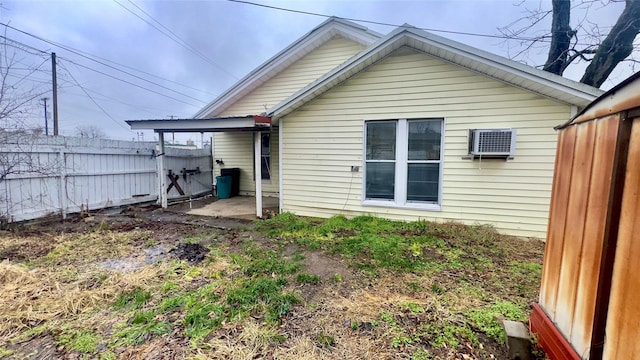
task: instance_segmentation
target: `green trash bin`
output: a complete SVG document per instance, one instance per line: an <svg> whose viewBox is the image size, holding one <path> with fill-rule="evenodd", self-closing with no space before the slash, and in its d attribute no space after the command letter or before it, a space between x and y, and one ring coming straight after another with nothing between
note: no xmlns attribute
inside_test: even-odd
<svg viewBox="0 0 640 360"><path fill-rule="evenodd" d="M232 180L232 176L217 176L216 179L217 191L217 195L218 199L227 199L231 197Z"/></svg>

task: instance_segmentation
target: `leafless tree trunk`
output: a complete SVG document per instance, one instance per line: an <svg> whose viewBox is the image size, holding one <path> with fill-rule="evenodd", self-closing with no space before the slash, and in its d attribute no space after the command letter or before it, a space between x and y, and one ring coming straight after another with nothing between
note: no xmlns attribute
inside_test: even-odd
<svg viewBox="0 0 640 360"><path fill-rule="evenodd" d="M569 49L571 45L571 40L575 34L575 31L571 29L570 24L571 3L570 0L553 0L552 33L552 37L547 61L542 69L555 74L561 75L567 64Z"/></svg>
<svg viewBox="0 0 640 360"><path fill-rule="evenodd" d="M640 31L640 0L624 0L625 8L607 34L602 34L597 14L597 6L609 6L615 3L621 3L621 0L552 0L552 10L545 9L543 2L539 8L527 11L527 15L498 30L507 38L506 44L517 43L520 50L510 57L519 60L526 60L528 52L533 49L547 48L547 59L542 67L543 70L559 75L563 74L567 67L576 62L589 62L580 82L597 87L602 86L616 66L624 61L637 62L633 57L634 40ZM539 32L539 24L550 15L552 15L551 31ZM582 12L578 22L571 26L571 14L576 11Z"/></svg>
<svg viewBox="0 0 640 360"><path fill-rule="evenodd" d="M580 82L597 87L600 87L619 63L627 58L632 52L634 48L633 41L640 31L640 0L626 0L626 5L624 10L613 27L598 48L584 74Z"/></svg>

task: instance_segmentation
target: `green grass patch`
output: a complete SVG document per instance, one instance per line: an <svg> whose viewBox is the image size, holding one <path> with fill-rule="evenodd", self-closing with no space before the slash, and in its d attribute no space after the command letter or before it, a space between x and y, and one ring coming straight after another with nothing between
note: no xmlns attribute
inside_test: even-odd
<svg viewBox="0 0 640 360"><path fill-rule="evenodd" d="M123 324L119 327L122 329L115 334L116 341L116 345L125 345L140 344L155 336L171 333L172 329L172 325L167 322L158 320L156 312L152 310L148 311L136 311L128 324Z"/></svg>
<svg viewBox="0 0 640 360"><path fill-rule="evenodd" d="M226 304L230 307L229 312L231 319L237 316L241 317L252 312L266 312L265 319L269 324L278 323L281 317L286 315L289 312L292 305L301 301L298 297L293 294L283 293L283 288L287 283L286 279L281 277L275 278L261 277L253 279L246 279L239 281L238 285L227 292Z"/></svg>
<svg viewBox="0 0 640 360"><path fill-rule="evenodd" d="M140 309L149 301L151 297L151 292L147 291L138 288L129 292L123 293L119 295L114 304L115 309Z"/></svg>
<svg viewBox="0 0 640 360"><path fill-rule="evenodd" d="M501 343L505 343L505 337L504 330L499 320L501 319L505 319L517 321L527 321L527 316L522 307L508 301L500 301L493 305L488 306L481 309L471 309L466 314L473 326Z"/></svg>
<svg viewBox="0 0 640 360"><path fill-rule="evenodd" d="M499 236L492 228L485 226L468 226L452 224L439 224L422 221L416 222L407 222L395 221L369 216L361 216L349 219L339 215L324 220L298 217L288 213L283 213L271 219L259 222L257 227L266 234L295 242L309 249L321 249L342 255L350 260L352 264L366 272L374 274L380 268L404 272L416 272L425 271L436 272L446 269L457 270L471 268L478 270L492 269L494 265L490 257L502 252L491 247Z"/></svg>
<svg viewBox="0 0 640 360"><path fill-rule="evenodd" d="M13 351L0 346L0 359L3 358L10 356L15 352Z"/></svg>
<svg viewBox="0 0 640 360"><path fill-rule="evenodd" d="M320 277L317 275L305 273L298 273L296 276L296 281L301 284L311 284L315 285L320 283Z"/></svg>
<svg viewBox="0 0 640 360"><path fill-rule="evenodd" d="M453 319L438 319L438 320L424 324L419 327L419 337L424 341L433 347L438 348L455 348L459 346L462 339L473 344L478 344L478 338L471 328L463 322L454 322Z"/></svg>
<svg viewBox="0 0 640 360"><path fill-rule="evenodd" d="M322 347L331 347L335 346L336 342L334 337L323 333L319 333L316 337L316 340L318 344Z"/></svg>
<svg viewBox="0 0 640 360"><path fill-rule="evenodd" d="M63 346L65 349L77 351L84 353L91 354L97 353L100 340L100 336L90 331L73 329L74 330L65 330L56 337L56 345Z"/></svg>

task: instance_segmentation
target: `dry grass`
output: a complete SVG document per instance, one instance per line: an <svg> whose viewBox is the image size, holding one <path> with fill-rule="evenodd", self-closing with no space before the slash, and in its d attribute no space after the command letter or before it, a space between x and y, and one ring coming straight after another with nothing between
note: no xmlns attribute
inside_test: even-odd
<svg viewBox="0 0 640 360"><path fill-rule="evenodd" d="M163 273L162 267L148 267L131 274L113 273L109 274L101 270L96 269L92 270L84 269L73 281L67 282L63 281L64 275L60 273L60 268L53 266L49 267L29 269L22 265L13 264L4 260L0 265L0 285L3 289L0 293L0 338L10 338L24 330L50 321L74 318L97 307L114 301L119 294L138 288L149 288L153 282L157 282L158 276Z"/></svg>
<svg viewBox="0 0 640 360"><path fill-rule="evenodd" d="M514 265L502 254L512 251L517 260L538 261L539 244L500 236L488 227L467 228L459 224L447 223L428 228L422 223L400 228L400 237L435 237L440 240L398 250L396 258L370 260L366 256L385 253L370 247L359 253L348 242L338 243L337 238L356 235L346 219L328 220L328 232L316 233L313 226L306 228L310 234L295 230L306 242L301 244L283 239L263 238L253 231L206 234L194 239L192 229L186 229L182 241L201 242L212 251L207 260L197 264L167 259L150 265L143 262L148 243L176 246L179 234L166 241L167 222L155 231L151 222L144 224L144 231L133 226L111 231L107 222L97 222L88 230L85 222L82 232L3 233L0 239L0 258L10 258L0 262L0 345L0 351L15 351L18 358L32 347L53 346L53 357L75 356L129 359L187 358L194 359L243 359L266 358L292 359L479 359L504 356L500 345L473 324L470 309L482 311L504 297L512 288L495 288L513 279L527 281L523 294L515 299L519 304L534 295L529 291L536 279L523 273L528 263ZM282 306L286 294L292 294L303 301L286 303L281 318L268 318L271 301ZM105 267L105 260L135 261L137 265L124 271ZM115 306L118 302L136 292L147 295L136 305ZM393 236L396 224L380 221L380 237ZM465 254L479 246L482 257L491 259L492 263L479 262ZM430 265L421 268L402 262L406 254ZM373 274L370 267L358 270L359 264L386 263L390 268L378 267ZM346 255L326 255L332 240ZM321 281L299 282L295 277L301 273L317 277ZM201 330L190 329L190 318L204 325ZM252 298L254 289L269 298ZM226 296L233 293L237 299L231 302ZM321 243L320 250L307 248Z"/></svg>

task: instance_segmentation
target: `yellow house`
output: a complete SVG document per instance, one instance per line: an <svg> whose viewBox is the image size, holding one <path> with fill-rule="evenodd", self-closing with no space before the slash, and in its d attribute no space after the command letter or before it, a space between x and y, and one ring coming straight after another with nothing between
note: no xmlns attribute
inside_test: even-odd
<svg viewBox="0 0 640 360"><path fill-rule="evenodd" d="M491 224L503 233L544 238L546 231L556 148L556 135L553 128L575 114L601 94L599 90L406 25L384 36L345 20L331 18L274 56L196 114L193 119L183 121L129 122L133 128L214 130L214 155L217 175L224 168L240 168L240 194L257 195L257 214L261 215L261 195L279 197L280 209L301 215L327 217L337 214L352 216L365 214L393 219L454 221Z"/></svg>

